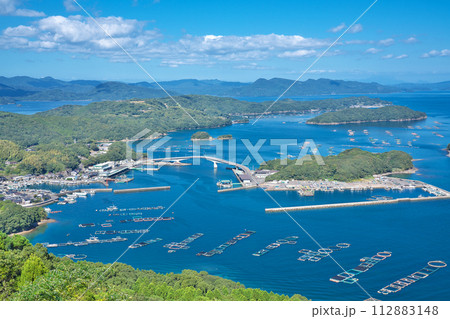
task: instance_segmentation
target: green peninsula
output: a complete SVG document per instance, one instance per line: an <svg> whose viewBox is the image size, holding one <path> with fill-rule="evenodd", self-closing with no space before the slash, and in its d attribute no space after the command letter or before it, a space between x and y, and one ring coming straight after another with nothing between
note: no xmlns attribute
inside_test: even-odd
<svg viewBox="0 0 450 319"><path fill-rule="evenodd" d="M352 148L344 151L337 155L324 157L323 158L325 165L319 165L314 159L311 161L304 161L301 165L297 165L295 160L288 160L287 165L282 165L279 159L269 161L259 167L262 169L277 170L278 172L270 176L266 177L266 181L279 180L331 180L348 182L363 178L371 177L375 174L380 174L407 170L413 168L412 157L407 153L400 151L391 151L383 153L373 153L356 148Z"/></svg>
<svg viewBox="0 0 450 319"><path fill-rule="evenodd" d="M354 123L383 122L391 122L412 121L425 119L428 116L423 112L413 110L404 106L389 105L377 109L360 107L356 108L351 108L344 110L340 110L333 112L329 112L322 114L307 121L306 124L327 125L334 125Z"/></svg>

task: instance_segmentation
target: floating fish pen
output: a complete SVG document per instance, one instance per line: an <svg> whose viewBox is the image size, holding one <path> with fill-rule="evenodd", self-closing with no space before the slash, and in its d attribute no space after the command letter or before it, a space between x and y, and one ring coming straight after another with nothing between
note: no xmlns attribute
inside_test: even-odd
<svg viewBox="0 0 450 319"><path fill-rule="evenodd" d="M293 245L297 243L298 236L291 236L281 239L279 239L273 243L272 243L268 245L264 248L252 254L254 256L259 257L266 254L272 250L273 250L280 247L280 246L285 244L289 244Z"/></svg>
<svg viewBox="0 0 450 319"><path fill-rule="evenodd" d="M81 246L85 246L91 244L96 244L113 243L126 241L128 240L127 238L123 238L119 236L109 239L98 239L98 237L93 236L81 242L72 242L53 244L48 244L44 246L47 248L52 248L70 246L74 246L76 247Z"/></svg>
<svg viewBox="0 0 450 319"><path fill-rule="evenodd" d="M140 234L147 233L150 231L147 229L136 229L134 230L122 230L116 231L118 230L112 230L108 231L100 230L95 232L95 235L104 235L127 234Z"/></svg>
<svg viewBox="0 0 450 319"><path fill-rule="evenodd" d="M187 245L189 244L195 240L203 236L205 234L200 233L196 233L192 235L180 242L172 242L163 246L163 247L168 248L169 248L169 253L171 249L174 252L180 249L187 249L191 248Z"/></svg>
<svg viewBox="0 0 450 319"><path fill-rule="evenodd" d="M365 257L359 260L363 262L356 267L352 269L343 272L331 278L330 277L330 281L338 283L341 282L349 284L353 284L359 280L355 277L360 274L367 271L375 265L387 258L391 257L392 253L387 251L382 251L384 252L379 252L375 255L371 257Z"/></svg>
<svg viewBox="0 0 450 319"><path fill-rule="evenodd" d="M82 224L79 224L79 227L83 228L90 227L94 227L95 225L95 223L86 223Z"/></svg>
<svg viewBox="0 0 450 319"><path fill-rule="evenodd" d="M339 243L335 245L327 247L328 248L321 248L316 251L311 250L307 249L302 249L298 251L302 255L296 260L302 261L317 262L327 257L332 253L336 251L339 251L350 247L350 244L346 243Z"/></svg>
<svg viewBox="0 0 450 319"><path fill-rule="evenodd" d="M148 217L144 218L137 218L124 220L120 220L120 223L126 223L139 222L143 222L162 221L169 221L174 219L174 217Z"/></svg>
<svg viewBox="0 0 450 319"><path fill-rule="evenodd" d="M154 238L156 239L152 239L145 241L141 242L130 245L129 248L134 249L143 247L153 243L155 243L162 240L161 238Z"/></svg>
<svg viewBox="0 0 450 319"><path fill-rule="evenodd" d="M406 277L400 279L386 286L377 292L381 294L386 295L393 293L396 293L414 283L418 281L426 278L430 275L442 268L446 267L448 265L442 261L429 261L425 267L417 271Z"/></svg>
<svg viewBox="0 0 450 319"><path fill-rule="evenodd" d="M135 211L157 210L160 210L166 208L163 206L145 207L127 208L123 208L119 209L117 206L111 205L113 206L110 206L105 209L98 209L94 211L99 212L111 212L116 211L120 212Z"/></svg>
<svg viewBox="0 0 450 319"><path fill-rule="evenodd" d="M135 213L116 213L110 214L107 216L141 216L142 214L142 212L137 212Z"/></svg>
<svg viewBox="0 0 450 319"><path fill-rule="evenodd" d="M255 233L255 231L251 231L249 230L234 237L228 241L207 252L201 252L196 255L198 256L202 256L211 257L217 254L221 254L229 247L235 244L239 241L243 239L247 238Z"/></svg>

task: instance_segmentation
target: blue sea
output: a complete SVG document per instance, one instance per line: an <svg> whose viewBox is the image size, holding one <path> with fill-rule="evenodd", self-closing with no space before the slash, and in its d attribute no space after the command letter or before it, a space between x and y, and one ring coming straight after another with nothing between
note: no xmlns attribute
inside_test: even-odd
<svg viewBox="0 0 450 319"><path fill-rule="evenodd" d="M171 185L170 191L124 194L100 193L64 206L51 205L52 210L63 210L58 214L50 215L58 222L43 226L28 236L33 243L55 243L84 240L99 230L142 229L149 227L151 223L120 223L120 219L127 219L133 216L109 216L110 213L95 211L115 204L118 208L128 208L160 205L168 207L195 181L199 180L165 214L175 219L155 223L141 241L159 237L163 241L140 248L128 250L119 261L140 269L151 269L159 273L180 272L184 269L201 270L242 283L251 288L258 288L289 295L299 293L313 300L363 300L372 297L383 300L450 300L450 267L444 268L394 294L384 296L376 292L387 285L420 270L431 260L450 262L449 212L450 200L377 206L291 212L296 224L286 213L266 214L265 208L277 207L276 203L260 189L218 193L216 183L220 179L235 179L234 174L222 164L215 170L211 162L202 161L202 165L184 166L166 166L152 175L136 171L127 174L135 179L127 184L109 184L113 189ZM450 190L450 159L443 150L450 141L450 93L416 93L403 94L370 95L428 113L428 119L417 122L386 124L365 124L338 126L309 126L304 122L313 115L293 116L280 116L263 118L254 125L242 124L206 130L214 137L224 134L232 134L237 144L236 159L241 163L249 153L241 139L248 139L253 146L261 139L266 139L259 152L264 160L299 155L300 146L291 146L284 155L277 145L270 145L271 139L313 140L321 155L336 154L345 149L357 147L374 152L383 152L395 149L407 152L416 159L417 173L403 177L420 180ZM323 248L345 242L351 244L349 248L333 252L332 257L345 269L355 268L363 257L370 257L381 251L389 251L393 254L356 278L365 291L355 284L335 283L328 279L343 271L329 256L316 263L298 261L300 249L318 250L317 241ZM374 195L384 195L394 197L416 197L425 194L421 191L377 191L317 192L314 197L301 197L295 192L271 192L272 197L283 206L292 206L365 200ZM71 246L48 249L55 255L86 254L89 261L113 263L139 235L121 235L129 240L125 242L77 247ZM192 155L191 131L170 133L170 140L164 147L171 146L172 156ZM197 252L210 250L246 230L253 230L257 233L225 250L223 254L211 257L195 256ZM269 244L287 236L299 236L297 244L282 246L261 257L251 255ZM205 235L189 245L189 249L169 253L162 245L172 242L179 242L198 231ZM213 141L201 146L201 155L214 155L219 141ZM112 219L112 228L79 228L79 223L104 223ZM144 217L159 216L164 210L142 211ZM248 167L256 169L258 162L251 157ZM347 134L350 129L356 131L352 142ZM227 157L229 141L224 141L224 152ZM166 149L160 149L155 156L163 156ZM98 235L102 240L116 235ZM377 139L375 146L368 138ZM325 98L321 96L306 99Z"/></svg>

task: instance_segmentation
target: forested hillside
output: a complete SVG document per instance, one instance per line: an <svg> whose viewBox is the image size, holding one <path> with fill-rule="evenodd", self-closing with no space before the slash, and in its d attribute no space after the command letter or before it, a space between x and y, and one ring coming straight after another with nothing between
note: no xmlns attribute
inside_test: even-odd
<svg viewBox="0 0 450 319"><path fill-rule="evenodd" d="M361 123L372 122L408 121L411 121L424 119L427 117L426 113L413 110L404 106L398 106L390 105L383 107L374 109L370 108L353 108L325 113L311 119L307 121L307 124L317 124L321 125L334 124Z"/></svg>
<svg viewBox="0 0 450 319"><path fill-rule="evenodd" d="M8 234L15 233L30 229L36 226L38 222L47 217L46 213L45 213L43 208L39 207L29 208L25 208L21 206L10 201L0 201L0 232Z"/></svg>
<svg viewBox="0 0 450 319"><path fill-rule="evenodd" d="M84 261L74 262L67 258L58 258L48 253L46 248L39 244L33 246L22 236L9 237L4 234L0 233L0 300L47 300L51 301L66 300L181 300L189 301L194 300L234 300L238 301L257 300L265 301L306 300L302 295L295 295L291 297L261 290L246 288L241 284L202 272L185 270L180 274L171 273L167 274L158 274L150 270L137 270L128 265L117 263L107 271L109 265Z"/></svg>
<svg viewBox="0 0 450 319"><path fill-rule="evenodd" d="M266 162L259 168L264 169L276 170L280 172L267 176L266 181L277 180L322 180L351 181L363 178L370 177L375 174L379 174L405 170L413 168L412 157L407 153L400 151L391 151L383 153L373 153L356 148L343 151L338 155L323 157L325 165L319 165L314 159L311 161L304 161L301 165L297 165L296 160L288 160L288 165L282 165L279 159Z"/></svg>

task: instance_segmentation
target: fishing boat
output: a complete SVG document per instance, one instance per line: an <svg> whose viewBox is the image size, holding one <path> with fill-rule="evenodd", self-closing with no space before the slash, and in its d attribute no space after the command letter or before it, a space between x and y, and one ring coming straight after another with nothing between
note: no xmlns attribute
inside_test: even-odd
<svg viewBox="0 0 450 319"><path fill-rule="evenodd" d="M95 223L86 223L82 224L79 224L79 227L83 228L88 227L94 227L95 225Z"/></svg>
<svg viewBox="0 0 450 319"><path fill-rule="evenodd" d="M105 228L108 227L112 227L112 224L110 223L103 223L105 224L101 224L101 227Z"/></svg>
<svg viewBox="0 0 450 319"><path fill-rule="evenodd" d="M91 244L99 243L100 242L98 238L99 237L93 236L89 237L91 238L86 239L86 243Z"/></svg>
<svg viewBox="0 0 450 319"><path fill-rule="evenodd" d="M118 210L118 207L114 205L112 205L108 207L107 206L106 211L114 211Z"/></svg>

